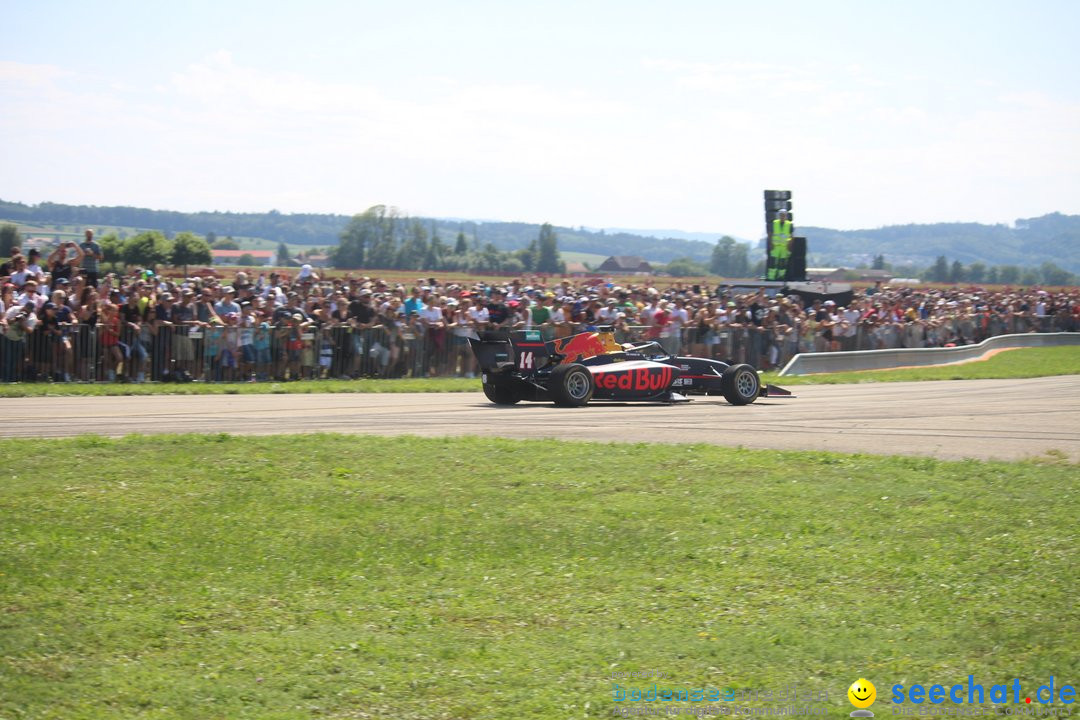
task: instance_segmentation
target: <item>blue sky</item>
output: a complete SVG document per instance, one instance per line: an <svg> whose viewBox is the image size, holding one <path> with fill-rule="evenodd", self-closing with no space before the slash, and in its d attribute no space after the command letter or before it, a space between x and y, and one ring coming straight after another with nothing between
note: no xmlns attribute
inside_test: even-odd
<svg viewBox="0 0 1080 720"><path fill-rule="evenodd" d="M761 190L792 189L797 223L842 228L943 221L1007 222L1053 211L1080 213L1080 51L1075 40L1080 4L1075 2L481 2L227 2L0 2L6 37L0 52L0 199L142 206L162 209L355 213L380 202L413 214L607 227L670 228L757 237L762 231Z"/></svg>

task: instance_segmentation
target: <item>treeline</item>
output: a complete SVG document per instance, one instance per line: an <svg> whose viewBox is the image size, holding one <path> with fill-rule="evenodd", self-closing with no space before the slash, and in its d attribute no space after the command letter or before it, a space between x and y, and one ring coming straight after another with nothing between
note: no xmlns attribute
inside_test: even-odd
<svg viewBox="0 0 1080 720"><path fill-rule="evenodd" d="M161 231L144 231L129 238L121 238L113 232L95 239L103 251L103 262L114 270L119 266L135 266L151 269L164 265L186 268L190 264L210 264L212 260L211 246L205 239L189 232L179 232L169 240ZM23 239L15 224L0 225L0 257L8 257L12 248L21 246ZM49 253L47 249L42 256L47 257Z"/></svg>
<svg viewBox="0 0 1080 720"><path fill-rule="evenodd" d="M748 245L740 242L729 236L724 236L714 245L709 262L703 262L691 257L682 257L676 258L663 266L663 271L675 277L703 276L708 274L731 278L743 278L763 275L765 262L763 258L752 265L749 256L750 249Z"/></svg>
<svg viewBox="0 0 1080 720"><path fill-rule="evenodd" d="M102 206L70 205L48 202L32 205L0 200L0 218L26 224L50 224L128 227L160 231L168 236L185 231L205 236L212 235L265 238L278 242L298 244L333 244L350 217L343 215L319 214L283 214L275 210L264 213L201 212L189 213L120 206Z"/></svg>
<svg viewBox="0 0 1080 720"><path fill-rule="evenodd" d="M798 233L807 236L814 263L854 266L860 261L868 262L871 255L883 254L896 265L909 265L923 268L936 264L936 258L944 255L964 266L980 263L987 267L996 266L1040 267L1044 262L1051 262L1071 272L1080 272L1080 216L1052 213L1041 217L1015 220L1014 226L971 223L946 223L892 226L870 230L841 231L815 227L798 227Z"/></svg>
<svg viewBox="0 0 1080 720"><path fill-rule="evenodd" d="M865 230L844 231L796 225L796 233L808 237L809 253L808 264L854 267L868 264L873 256L881 253L898 267L927 268L942 254L966 267L980 262L986 266L1038 268L1048 261L1072 273L1080 273L1080 216L1054 213L1035 218L1018 219L1013 226L963 223L912 224ZM53 224L126 227L162 231L167 237L185 231L202 235L265 238L279 243L333 246L352 219L344 214L309 214L204 212L186 213L129 207L75 206L49 202L31 205L0 200L0 218L27 224ZM676 268L692 265L711 269L716 243L688 239L650 237L629 233L554 226L561 249L605 255L636 255L653 262L675 264ZM462 234L471 253L486 253L485 263L490 264L497 253L512 253L526 249L538 236L540 225L525 223L413 218L426 228L429 244L437 235L446 246ZM756 261L765 256L762 246L749 248Z"/></svg>
<svg viewBox="0 0 1080 720"><path fill-rule="evenodd" d="M491 241L481 246L474 235L471 243L462 229L457 232L452 242L444 241L436 223L403 215L395 208L377 205L352 218L340 235L338 247L331 249L331 260L334 267L450 271L467 271L515 273L528 272L565 273L565 265L559 256L557 236L550 224L544 224L525 247L509 252L500 251Z"/></svg>
<svg viewBox="0 0 1080 720"><path fill-rule="evenodd" d="M1062 268L1050 261L1046 261L1036 268L1013 265L988 265L978 261L966 265L957 260L950 262L946 256L939 256L933 265L926 269L921 277L929 282L948 283L998 284L1027 286L1038 285L1064 286L1077 284L1077 275ZM880 264L885 267L882 257ZM879 264L876 258L875 265Z"/></svg>
<svg viewBox="0 0 1080 720"><path fill-rule="evenodd" d="M350 216L333 214L284 214L274 210L264 213L199 212L190 213L119 206L68 205L50 202L33 205L0 200L0 218L26 224L55 224L97 227L104 226L159 230L167 236L186 231L206 236L225 236L263 238L278 242L309 245L334 245L350 220ZM712 243L684 239L646 237L624 232L610 234L581 228L553 227L564 249L606 255L636 255L662 263L680 257L688 257L700 262L709 262ZM526 248L538 234L540 225L514 222L485 222L423 218L415 218L427 226L430 236L453 237L463 233L470 245L482 249L490 244L496 251L511 252Z"/></svg>

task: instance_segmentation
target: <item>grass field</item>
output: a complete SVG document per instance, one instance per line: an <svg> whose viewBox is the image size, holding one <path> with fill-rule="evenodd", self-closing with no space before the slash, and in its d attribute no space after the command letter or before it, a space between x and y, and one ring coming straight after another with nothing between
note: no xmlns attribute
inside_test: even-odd
<svg viewBox="0 0 1080 720"><path fill-rule="evenodd" d="M1010 464L752 451L705 446L606 445L466 439L366 438L320 435L297 437L176 436L0 442L4 482L0 489L0 718L576 718L611 716L611 671L666 671L672 685L775 689L789 683L829 695L830 716L847 715L846 687L861 675L878 684L880 711L892 682L957 682L972 674L988 683L1016 677L1027 687L1079 678L1080 615L1074 596L1078 570L1074 496L1080 472L1076 465Z"/></svg>
<svg viewBox="0 0 1080 720"><path fill-rule="evenodd" d="M400 392L474 392L480 389L479 380L461 378L412 379L339 381L335 380L305 381L283 383L157 384L76 384L54 383L0 384L0 397L92 396L174 394L278 394ZM956 379L1037 377L1080 373L1080 346L1069 347L1020 349L998 354L986 361L954 366L780 377L774 373L764 373L764 381L780 385L794 385Z"/></svg>
<svg viewBox="0 0 1080 720"><path fill-rule="evenodd" d="M901 369L831 373L780 377L771 373L767 375L773 383L793 385L940 380L1029 378L1062 375L1080 374L1080 346L1050 347L1014 349L999 353L983 361L932 367L917 367Z"/></svg>

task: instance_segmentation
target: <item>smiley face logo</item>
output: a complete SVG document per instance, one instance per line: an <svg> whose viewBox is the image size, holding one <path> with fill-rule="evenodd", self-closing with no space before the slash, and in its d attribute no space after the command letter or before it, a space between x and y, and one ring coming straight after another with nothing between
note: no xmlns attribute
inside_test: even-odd
<svg viewBox="0 0 1080 720"><path fill-rule="evenodd" d="M856 708L865 709L872 705L876 699L876 689L874 685L864 678L860 678L851 685L848 690L848 696L849 700Z"/></svg>

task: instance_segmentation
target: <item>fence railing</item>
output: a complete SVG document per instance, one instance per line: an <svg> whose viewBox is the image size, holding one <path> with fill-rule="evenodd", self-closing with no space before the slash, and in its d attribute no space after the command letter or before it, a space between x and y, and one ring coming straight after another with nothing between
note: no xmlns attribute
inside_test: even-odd
<svg viewBox="0 0 1080 720"><path fill-rule="evenodd" d="M344 324L305 329L290 326L245 328L212 326L109 329L101 325L67 325L25 333L10 326L0 336L0 382L31 382L190 381L213 382L374 377L378 378L470 376L478 372L466 335L453 328L430 329L416 324L358 330ZM750 364L761 369L779 368L800 353L967 345L997 335L1028 332L1080 332L1075 317L1019 317L973 324L965 319L930 324L910 323L863 324L838 331L811 321L776 327L751 325L691 326L663 331L644 326L617 326L616 341L632 343L655 339L670 352ZM591 328L585 325L542 326L546 340Z"/></svg>

